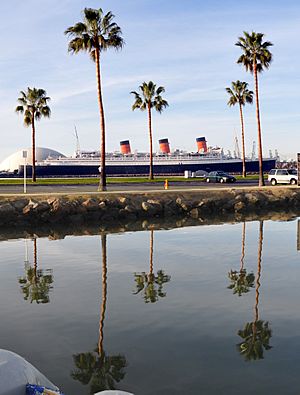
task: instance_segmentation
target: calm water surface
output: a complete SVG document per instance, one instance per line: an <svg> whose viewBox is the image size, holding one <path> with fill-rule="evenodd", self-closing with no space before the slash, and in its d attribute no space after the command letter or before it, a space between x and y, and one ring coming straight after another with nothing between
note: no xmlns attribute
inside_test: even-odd
<svg viewBox="0 0 300 395"><path fill-rule="evenodd" d="M69 395L89 394L93 391L114 387L132 392L137 395L196 394L299 394L300 388L300 253L297 249L297 221L283 222L257 222L193 227L170 230L74 237L67 237L63 240L37 239L0 242L0 348L12 350L26 358Z"/></svg>

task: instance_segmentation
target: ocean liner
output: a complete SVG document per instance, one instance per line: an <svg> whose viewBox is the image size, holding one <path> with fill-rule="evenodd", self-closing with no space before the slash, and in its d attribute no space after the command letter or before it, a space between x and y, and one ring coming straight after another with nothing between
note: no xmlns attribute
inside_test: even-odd
<svg viewBox="0 0 300 395"><path fill-rule="evenodd" d="M178 150L171 152L168 138L159 140L160 152L153 155L154 175L171 175L182 176L187 171L192 172L203 171L208 172L216 170L222 170L226 172L239 173L242 171L242 162L241 158L223 154L223 149L218 147L214 148L207 146L205 137L200 137L196 139L197 147L197 152L186 152ZM85 151L77 150L74 156L70 157L49 157L42 161L36 163L36 173L38 177L55 176L95 176L99 175L100 167L100 155L99 151ZM129 140L120 141L120 152L106 153L106 172L108 176L141 176L149 174L149 153L132 153ZM246 158L246 168L247 172L257 172L259 167L258 159L250 159ZM265 158L263 161L263 169L266 172L275 167L276 158ZM24 166L19 166L18 173L20 176L23 174ZM30 174L31 166L28 169Z"/></svg>

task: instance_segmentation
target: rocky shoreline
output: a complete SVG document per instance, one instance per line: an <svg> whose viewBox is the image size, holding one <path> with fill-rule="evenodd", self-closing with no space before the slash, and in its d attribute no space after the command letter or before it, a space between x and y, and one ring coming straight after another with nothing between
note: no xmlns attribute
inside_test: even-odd
<svg viewBox="0 0 300 395"><path fill-rule="evenodd" d="M117 223L129 223L142 222L146 220L174 220L181 219L202 223L212 218L217 217L221 219L229 217L238 220L244 217L256 217L268 212L300 212L300 191L297 187L269 188L255 188L239 188L190 191L160 191L148 193L143 192L129 193L102 193L86 195L53 195L49 196L41 195L8 197L4 195L0 197L0 230L18 228L18 229L59 226L69 228L80 226L94 225L106 228L112 227Z"/></svg>

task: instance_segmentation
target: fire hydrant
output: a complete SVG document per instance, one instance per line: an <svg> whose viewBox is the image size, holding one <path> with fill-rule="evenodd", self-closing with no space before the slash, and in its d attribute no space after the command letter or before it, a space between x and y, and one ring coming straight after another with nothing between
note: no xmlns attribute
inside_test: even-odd
<svg viewBox="0 0 300 395"><path fill-rule="evenodd" d="M164 183L164 189L167 190L168 188L168 180L166 179Z"/></svg>

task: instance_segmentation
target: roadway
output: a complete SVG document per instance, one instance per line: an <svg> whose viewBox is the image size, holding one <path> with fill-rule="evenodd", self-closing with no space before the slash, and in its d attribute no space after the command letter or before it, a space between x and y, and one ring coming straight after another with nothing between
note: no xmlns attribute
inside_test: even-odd
<svg viewBox="0 0 300 395"><path fill-rule="evenodd" d="M27 185L27 194L31 195L32 194L73 193L77 193L81 194L88 193L97 193L98 184L88 185L81 184L79 185L70 185L66 184L62 185ZM223 184L217 183L206 183L202 181L176 182L169 182L169 190L190 190L201 189L222 188L258 186L258 180L242 180L234 183L227 183ZM129 183L107 184L107 192L124 192L128 191L132 192L137 191L155 191L164 190L164 183L149 183ZM0 185L0 194L3 195L7 194L11 195L14 194L18 195L23 193L23 185Z"/></svg>

